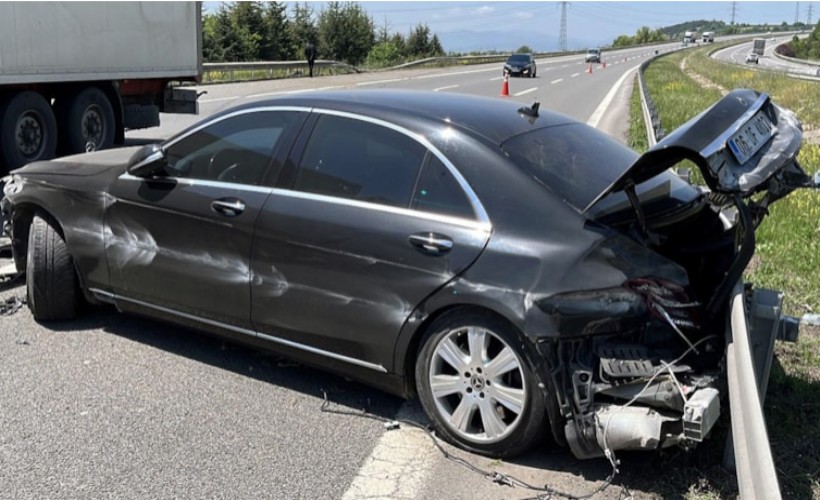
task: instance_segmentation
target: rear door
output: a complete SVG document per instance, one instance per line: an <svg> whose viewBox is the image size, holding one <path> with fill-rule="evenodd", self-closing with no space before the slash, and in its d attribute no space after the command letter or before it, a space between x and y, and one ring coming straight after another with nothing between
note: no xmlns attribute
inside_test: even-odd
<svg viewBox="0 0 820 500"><path fill-rule="evenodd" d="M401 327L418 303L471 264L483 249L491 232L487 215L465 181L445 158L424 141L390 124L341 113L320 112L301 155L293 160L286 189L277 189L265 203L256 228L252 262L252 321L262 336L342 361L382 371L391 369L395 341Z"/></svg>

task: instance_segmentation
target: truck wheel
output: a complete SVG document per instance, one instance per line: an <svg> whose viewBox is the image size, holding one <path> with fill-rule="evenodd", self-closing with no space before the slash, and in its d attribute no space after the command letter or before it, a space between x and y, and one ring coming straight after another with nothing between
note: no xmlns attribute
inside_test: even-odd
<svg viewBox="0 0 820 500"><path fill-rule="evenodd" d="M38 215L34 216L29 235L26 268L27 302L35 320L40 321L66 320L76 318L79 296L78 283L72 258L68 251L63 235L56 229L55 224Z"/></svg>
<svg viewBox="0 0 820 500"><path fill-rule="evenodd" d="M113 144L115 132L115 118L113 108L107 96L97 87L88 87L75 96L71 101L67 109L60 113L60 128L62 135L63 149L70 154L80 153L92 150L98 150L110 148Z"/></svg>
<svg viewBox="0 0 820 500"><path fill-rule="evenodd" d="M6 168L12 170L21 167L30 162L51 159L55 155L57 140L57 127L55 118L51 107L44 97L34 91L22 91L12 96L0 106L0 155Z"/></svg>

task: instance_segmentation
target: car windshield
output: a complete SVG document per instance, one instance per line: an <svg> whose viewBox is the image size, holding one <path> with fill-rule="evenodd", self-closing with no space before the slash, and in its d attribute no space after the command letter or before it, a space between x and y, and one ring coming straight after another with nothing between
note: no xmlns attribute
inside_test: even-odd
<svg viewBox="0 0 820 500"><path fill-rule="evenodd" d="M507 62L514 63L512 62L523 63L528 63L530 60L531 56L526 54L516 54L509 57Z"/></svg>
<svg viewBox="0 0 820 500"><path fill-rule="evenodd" d="M599 49L590 49L586 52L589 54L597 54L599 53Z"/></svg>
<svg viewBox="0 0 820 500"><path fill-rule="evenodd" d="M605 134L581 124L569 124L539 129L514 137L504 142L501 147L524 172L577 208L582 210L599 194L619 177L638 157L637 153L619 143Z"/></svg>

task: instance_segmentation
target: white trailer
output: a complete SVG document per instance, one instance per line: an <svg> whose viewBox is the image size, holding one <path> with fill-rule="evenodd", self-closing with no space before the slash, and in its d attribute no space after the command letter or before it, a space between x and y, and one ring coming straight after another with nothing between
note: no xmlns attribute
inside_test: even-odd
<svg viewBox="0 0 820 500"><path fill-rule="evenodd" d="M174 88L172 82L197 81L201 73L201 2L0 2L0 173L19 167L29 162L95 149L104 149L123 142L125 130L159 125L159 111L197 113L195 90Z"/></svg>
<svg viewBox="0 0 820 500"><path fill-rule="evenodd" d="M708 31L703 33L702 37L702 41L705 43L713 43L714 41L714 32L713 32Z"/></svg>

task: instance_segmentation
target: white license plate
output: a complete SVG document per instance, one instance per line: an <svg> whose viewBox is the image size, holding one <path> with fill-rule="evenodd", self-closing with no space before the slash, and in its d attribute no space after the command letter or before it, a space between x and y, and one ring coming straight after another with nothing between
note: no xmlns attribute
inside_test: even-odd
<svg viewBox="0 0 820 500"><path fill-rule="evenodd" d="M746 163L774 134L775 130L767 115L763 112L759 112L741 127L727 142L730 149L740 164Z"/></svg>

